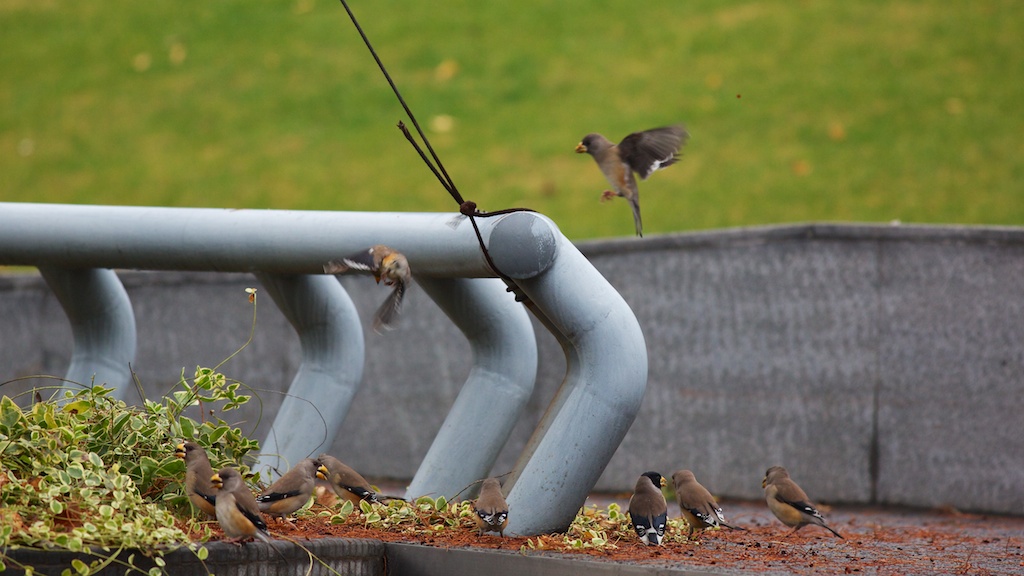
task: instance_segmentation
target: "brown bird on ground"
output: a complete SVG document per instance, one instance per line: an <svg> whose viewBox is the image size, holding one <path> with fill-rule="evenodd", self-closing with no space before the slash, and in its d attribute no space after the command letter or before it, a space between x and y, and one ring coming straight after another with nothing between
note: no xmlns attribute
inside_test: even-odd
<svg viewBox="0 0 1024 576"><path fill-rule="evenodd" d="M308 502L314 491L316 478L327 480L327 470L320 462L311 458L305 458L289 471L263 491L256 501L261 511L279 519L298 510Z"/></svg>
<svg viewBox="0 0 1024 576"><path fill-rule="evenodd" d="M325 273L334 274L341 274L351 271L367 272L372 274L377 282L394 287L393 291L377 310L374 318L373 327L376 332L380 333L382 329L389 330L393 328L400 310L405 293L411 280L411 271L407 258L396 250L384 245L375 245L366 250L343 258L330 261L323 266Z"/></svg>
<svg viewBox="0 0 1024 576"><path fill-rule="evenodd" d="M211 517L216 517L215 504L216 506L215 490L210 480L214 473L205 450L191 440L176 445L175 456L184 460L186 466L185 491L192 505Z"/></svg>
<svg viewBox="0 0 1024 576"><path fill-rule="evenodd" d="M629 502L628 512L633 526L642 543L649 545L662 545L668 518L667 503L660 488L666 485L666 480L657 472L648 471L640 476L636 484L634 493Z"/></svg>
<svg viewBox="0 0 1024 576"><path fill-rule="evenodd" d="M709 491L697 481L691 470L677 470L672 476L676 497L682 514L687 521L689 528L688 538L692 539L695 532L702 531L707 528L722 526L737 530L746 530L742 528L725 523L723 511Z"/></svg>
<svg viewBox="0 0 1024 576"><path fill-rule="evenodd" d="M498 532L501 537L508 523L508 506L502 493L502 488L497 478L488 478L482 483L478 498L473 504L475 513L474 520L478 529L478 535L482 536L485 532Z"/></svg>
<svg viewBox="0 0 1024 576"><path fill-rule="evenodd" d="M843 538L838 532L827 526L822 516L803 490L791 479L787 470L780 466L773 466L767 470L761 486L765 489L766 501L770 510L782 523L793 528L785 537L790 536L804 526L810 524L818 525L828 530L838 537Z"/></svg>
<svg viewBox="0 0 1024 576"><path fill-rule="evenodd" d="M689 134L683 126L668 126L633 133L627 136L617 145L598 133L592 133L585 136L575 149L576 153L588 153L593 157L601 171L613 188L604 192L601 198L603 202L615 196L625 197L629 202L633 212L636 234L642 237L642 229L637 182L634 173L643 180L659 169L669 166L678 160L681 147L688 141Z"/></svg>
<svg viewBox="0 0 1024 576"><path fill-rule="evenodd" d="M258 506L252 493L245 484L239 472L235 469L225 467L211 477L211 482L216 489L216 516L219 524L224 532L233 542L237 543L246 538L252 537L267 542L271 542L266 525L260 514Z"/></svg>
<svg viewBox="0 0 1024 576"><path fill-rule="evenodd" d="M353 469L336 458L325 453L320 455L318 459L327 470L326 478L319 483L326 482L330 488L338 497L350 501L354 506L358 506L361 500L366 500L370 502L378 502L375 492L366 479Z"/></svg>

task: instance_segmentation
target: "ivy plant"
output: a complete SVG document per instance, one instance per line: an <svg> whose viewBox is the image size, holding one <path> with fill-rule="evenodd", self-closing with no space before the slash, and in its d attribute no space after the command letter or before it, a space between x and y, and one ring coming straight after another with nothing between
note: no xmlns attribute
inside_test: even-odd
<svg viewBox="0 0 1024 576"><path fill-rule="evenodd" d="M13 565L33 575L32 567L18 565L5 551L20 547L80 552L97 556L90 565L76 560L64 574L89 574L114 561L134 569L134 554L122 560L117 553L126 548L154 557L153 575L162 573L162 553L184 546L190 547L203 559L207 551L191 541L182 524L175 521L175 517L187 517L191 506L183 493L184 463L173 455L176 443L191 439L205 448L215 469L229 464L246 473L245 456L259 449L259 443L218 417L205 417L204 408L216 407L218 414L244 406L251 396L239 393L243 386L219 372L218 368L197 367L191 380L182 373L176 389L159 401L145 399L140 406L131 406L111 396L112 389L97 385L62 391L56 397L44 402L36 393L35 401L23 409L9 396L0 396L0 572ZM191 408L198 408L200 422L184 415ZM247 290L254 305L255 294Z"/></svg>

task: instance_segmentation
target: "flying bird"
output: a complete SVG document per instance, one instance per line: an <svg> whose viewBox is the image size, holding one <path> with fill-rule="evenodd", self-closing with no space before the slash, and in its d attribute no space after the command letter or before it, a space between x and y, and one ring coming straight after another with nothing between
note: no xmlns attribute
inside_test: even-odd
<svg viewBox="0 0 1024 576"><path fill-rule="evenodd" d="M634 492L629 502L628 512L634 529L642 542L647 545L662 545L667 523L668 515L667 503L660 488L666 485L666 480L657 472L650 471L644 473L638 478Z"/></svg>
<svg viewBox="0 0 1024 576"><path fill-rule="evenodd" d="M508 506L503 496L501 486L497 478L488 478L482 483L479 495L473 505L475 513L474 520L478 529L478 535L482 536L485 532L498 532L501 538L508 522Z"/></svg>
<svg viewBox="0 0 1024 576"><path fill-rule="evenodd" d="M675 163L679 157L679 151L689 138L689 134L683 126L668 126L633 133L627 136L617 145L598 133L587 134L575 148L576 153L589 153L613 188L603 192L601 199L605 202L615 196L620 196L628 200L632 208L637 236L642 236L642 229L637 182L634 173L644 180L654 172Z"/></svg>
<svg viewBox="0 0 1024 576"><path fill-rule="evenodd" d="M210 480L214 473L205 450L191 440L176 445L175 456L184 460L186 466L185 491L191 503L197 508L211 517L216 517L215 505L216 503L215 490Z"/></svg>
<svg viewBox="0 0 1024 576"><path fill-rule="evenodd" d="M326 477L322 482L326 482L337 496L353 503L357 507L360 501L378 502L375 492L365 478L353 469L336 458L325 453L320 455L318 459L327 470Z"/></svg>
<svg viewBox="0 0 1024 576"><path fill-rule="evenodd" d="M689 528L688 538L692 539L695 532L714 527L723 526L731 529L742 530L746 529L727 524L722 510L715 499L706 488L697 481L691 470L679 470L673 473L672 478L677 500L682 514L687 521Z"/></svg>
<svg viewBox="0 0 1024 576"><path fill-rule="evenodd" d="M794 529L785 536L790 536L804 526L810 524L818 525L828 530L838 537L843 538L838 532L826 525L824 519L803 490L791 479L787 470L781 466L773 466L767 470L762 482L768 507L777 518L784 524Z"/></svg>
<svg viewBox="0 0 1024 576"><path fill-rule="evenodd" d="M211 477L211 482L216 489L216 519L227 537L236 543L246 538L252 537L267 542L271 541L267 530L267 526L260 514L257 502L237 470L227 467L222 469Z"/></svg>
<svg viewBox="0 0 1024 576"><path fill-rule="evenodd" d="M411 272L407 258L399 252L387 246L378 244L358 253L339 259L329 261L323 267L325 273L334 274L342 274L350 271L365 272L373 275L377 283L383 281L386 286L393 286L392 292L377 310L374 318L373 327L376 332L380 333L382 329L389 330L393 328L400 310L405 293L411 280Z"/></svg>
<svg viewBox="0 0 1024 576"><path fill-rule="evenodd" d="M272 484L256 498L257 505L261 511L277 518L282 518L297 511L308 502L314 491L316 479L327 479L327 469L318 461L311 458L305 458L294 467Z"/></svg>

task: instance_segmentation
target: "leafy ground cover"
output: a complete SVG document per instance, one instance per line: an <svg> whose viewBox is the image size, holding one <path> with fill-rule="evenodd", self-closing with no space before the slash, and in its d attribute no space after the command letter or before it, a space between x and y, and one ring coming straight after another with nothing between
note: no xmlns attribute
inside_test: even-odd
<svg viewBox="0 0 1024 576"><path fill-rule="evenodd" d="M1020 573L1024 566L1024 519L959 513L954 510L927 511L880 507L827 507L829 522L845 536L842 540L811 526L787 538L788 529L772 519L763 502L724 501L730 520L747 529L743 531L722 530L707 532L697 540L687 540L685 521L680 518L671 519L665 546L649 547L639 543L622 510L629 494L594 495L565 533L524 538L491 534L478 536L470 519L468 503L423 499L413 503L394 501L382 506L365 506L360 509L314 506L300 514L294 522L273 522L270 529L277 537L298 541L328 537L367 538L446 548L474 547L507 553L563 557L644 565L745 574L777 573L798 574L886 574L899 575L966 574L987 575ZM213 538L219 538L218 530L212 527Z"/></svg>
<svg viewBox="0 0 1024 576"><path fill-rule="evenodd" d="M7 553L13 546L86 552L96 556L90 564L77 559L64 573L88 575L113 562L138 573L133 556L117 556L125 548L156 559L157 566L144 574L174 573L160 558L168 551L188 546L201 560L209 553L202 543L223 538L217 522L195 517L183 492L184 465L172 452L180 440L192 439L205 448L215 469L228 464L248 473L247 456L259 450L259 444L221 418L250 400L242 384L221 374L217 368L197 368L191 379L182 374L178 387L164 398L130 406L109 396L110 390L98 385L61 393L47 402L37 392L26 407L5 395L0 399L0 571L10 568L32 574L31 566L22 566ZM411 502L395 499L382 504L318 501L299 511L294 521L271 522L273 537L296 541L327 537L371 538L447 547L476 546L524 554L580 554L611 561L717 567L756 572L780 570L803 574L842 567L846 572L995 574L1018 572L1024 564L1023 520L954 514L901 517L889 510L830 512L830 523L847 535L841 540L813 533L813 528L784 539L761 506L753 513L750 504L730 503L730 518L748 530L712 532L699 541L688 540L684 520L671 519L665 547L650 548L639 544L622 509L626 494L583 508L565 533L523 537L477 536L469 502L426 497ZM255 330L256 292L247 288ZM262 487L259 473L248 475L254 489ZM186 415L187 409L200 416L197 420Z"/></svg>
<svg viewBox="0 0 1024 576"><path fill-rule="evenodd" d="M189 517L189 505L180 488L185 466L173 453L176 438L192 439L205 445L215 466L227 464L245 469L245 455L259 445L219 418L198 422L182 415L183 409L199 403L231 409L244 403L247 398L237 393L239 383L230 383L216 371L200 368L189 383L182 379L183 388L161 402L147 401L140 407L130 407L108 395L110 390L97 385L74 393L69 392L57 401L37 401L24 410L8 396L0 397L0 560L0 572L7 563L3 547L17 546L96 553L95 566L103 566L121 548L139 549L159 557L165 551L183 546L192 547L201 558L205 553L186 531L194 524L191 520L179 527L180 519ZM89 573L86 565L74 567L77 573Z"/></svg>
<svg viewBox="0 0 1024 576"><path fill-rule="evenodd" d="M482 3L469 0L352 0L353 9L465 195L487 210L523 205L547 213L573 239L631 234L631 222L625 202L597 203L605 183L589 158L572 154L573 146L586 133L597 130L617 140L632 130L685 121L693 136L682 161L641 184L645 228L649 233L806 220L890 221L983 224L1024 224L1021 183L1024 83L1013 81L1024 66L1024 3L1000 0L949 3L927 0L792 3L783 0L646 2L642 11L630 2L582 0ZM337 0L276 0L255 4L238 0L212 3L72 2L65 0L10 0L0 5L0 200L248 208L413 211L456 209L395 128L403 114Z"/></svg>

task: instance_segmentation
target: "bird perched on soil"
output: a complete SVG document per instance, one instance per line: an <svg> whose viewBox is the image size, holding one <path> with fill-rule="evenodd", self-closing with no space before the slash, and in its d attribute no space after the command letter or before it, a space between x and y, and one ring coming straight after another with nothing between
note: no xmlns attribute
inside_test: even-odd
<svg viewBox="0 0 1024 576"><path fill-rule="evenodd" d="M260 494L256 499L259 510L277 518L282 518L295 512L308 502L314 491L316 479L327 479L327 469L318 461L311 458L305 458Z"/></svg>
<svg viewBox="0 0 1024 576"><path fill-rule="evenodd" d="M318 459L327 470L326 477L317 484L326 483L337 496L353 503L357 507L362 499L371 502L378 502L375 492L365 478L353 469L336 458L325 453L320 455Z"/></svg>
<svg viewBox="0 0 1024 576"><path fill-rule="evenodd" d="M331 274L341 274L351 271L367 272L372 274L377 282L394 287L392 292L378 309L374 317L373 328L378 333L383 329L392 329L399 313L404 296L411 280L411 272L407 258L399 252L385 245L375 245L366 250L343 258L330 261L323 266L325 272Z"/></svg>
<svg viewBox="0 0 1024 576"><path fill-rule="evenodd" d="M696 531L702 531L707 528L722 526L732 529L746 530L726 523L722 509L707 489L697 481L691 470L677 470L672 476L677 501L681 511L689 526L688 538L692 538Z"/></svg>
<svg viewBox="0 0 1024 576"><path fill-rule="evenodd" d="M662 545L667 523L668 515L667 503L660 488L666 485L666 480L657 472L647 471L638 478L634 492L629 502L628 512L633 526L641 541L647 545Z"/></svg>
<svg viewBox="0 0 1024 576"><path fill-rule="evenodd" d="M602 202L617 196L627 198L632 208L637 236L642 236L642 229L637 182L634 173L642 179L646 179L654 172L678 161L678 152L689 138L689 134L683 126L668 126L633 133L627 136L617 145L598 133L592 133L585 136L575 149L576 153L588 153L593 157L601 171L611 185L613 190L606 190L602 195Z"/></svg>
<svg viewBox="0 0 1024 576"><path fill-rule="evenodd" d="M216 489L216 515L218 522L227 537L236 543L246 538L252 537L267 542L271 541L267 531L267 526L260 514L258 506L253 495L245 484L239 472L233 468L225 467L211 477L211 482Z"/></svg>
<svg viewBox="0 0 1024 576"><path fill-rule="evenodd" d="M473 505L475 513L474 520L478 529L478 535L482 535L487 532L498 532L501 537L508 522L508 506L503 496L500 482L495 478L489 478L483 481L478 497Z"/></svg>
<svg viewBox="0 0 1024 576"><path fill-rule="evenodd" d="M214 473L205 450L194 442L188 441L176 445L175 456L184 460L186 466L185 491L191 503L197 508L211 517L216 517L215 506L216 500L214 495L215 490L210 480Z"/></svg>
<svg viewBox="0 0 1024 576"><path fill-rule="evenodd" d="M762 482L768 507L777 518L784 524L794 529L785 536L791 535L804 526L810 524L818 525L828 530L838 537L843 538L838 532L827 526L822 516L803 490L791 479L787 470L780 466L773 466L767 470Z"/></svg>

